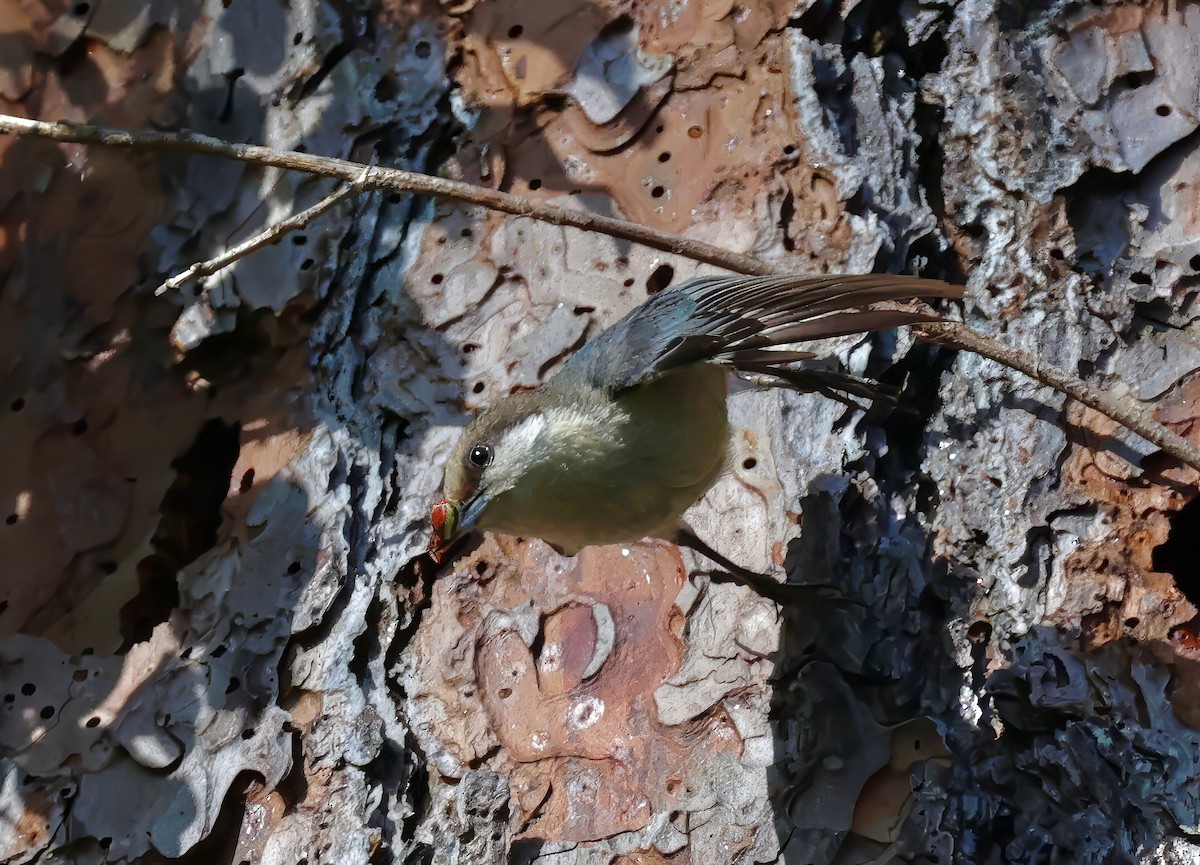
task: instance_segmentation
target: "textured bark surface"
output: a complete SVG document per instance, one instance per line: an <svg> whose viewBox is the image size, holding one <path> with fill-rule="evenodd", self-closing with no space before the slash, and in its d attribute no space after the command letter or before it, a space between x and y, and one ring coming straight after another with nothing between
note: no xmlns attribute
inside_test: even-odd
<svg viewBox="0 0 1200 865"><path fill-rule="evenodd" d="M584 863L1195 862L1200 853L1200 579L1192 546L1196 476L1105 419L992 362L915 343L906 332L836 340L822 347L852 370L902 388L898 407L856 411L813 395L745 390L731 396L732 470L689 515L699 534L731 558L845 595L784 612L738 586L714 582L665 542L590 550L566 560L535 540L485 537L429 583L412 569L449 446L474 409L551 374L572 351L654 291L712 268L601 236L443 202L369 194L200 284L156 299L160 280L319 200L330 183L210 158L142 155L0 138L0 692L0 861ZM901 270L963 281L970 324L1155 409L1159 420L1200 441L1200 340L1193 314L1200 256L1200 4L1179 1L941 0L810 2L503 0L382 4L0 0L0 112L138 128L188 127L220 137L434 172L644 223L784 262L798 272Z"/></svg>

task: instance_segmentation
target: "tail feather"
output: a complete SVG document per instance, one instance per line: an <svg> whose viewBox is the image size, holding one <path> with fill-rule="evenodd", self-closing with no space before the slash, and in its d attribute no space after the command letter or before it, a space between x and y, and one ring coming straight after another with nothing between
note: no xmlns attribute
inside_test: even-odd
<svg viewBox="0 0 1200 865"><path fill-rule="evenodd" d="M766 376L800 392L819 394L857 409L864 410L863 406L847 398L848 395L893 407L897 405L900 392L899 388L857 376L841 370L799 369L783 367L774 364L738 363L730 365L739 372Z"/></svg>
<svg viewBox="0 0 1200 865"><path fill-rule="evenodd" d="M766 329L753 337L730 346L734 351L743 348L764 348L769 346L842 336L938 320L940 316L901 310L869 310L835 313L798 324L786 324Z"/></svg>
<svg viewBox="0 0 1200 865"><path fill-rule="evenodd" d="M757 348L938 320L940 316L906 311L863 308L876 303L906 300L916 297L935 298L961 298L962 287L918 277L873 274L829 277L766 277L735 279L714 279L712 286L698 285L691 290L697 305L692 317L705 323L702 340L684 341L690 353L707 346L721 347L721 352Z"/></svg>

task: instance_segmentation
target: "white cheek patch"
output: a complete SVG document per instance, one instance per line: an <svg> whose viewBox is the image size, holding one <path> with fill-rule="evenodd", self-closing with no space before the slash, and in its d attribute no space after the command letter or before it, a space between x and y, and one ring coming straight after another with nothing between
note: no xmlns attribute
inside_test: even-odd
<svg viewBox="0 0 1200 865"><path fill-rule="evenodd" d="M509 456L523 455L533 450L539 437L546 427L547 423L544 414L538 413L529 416L505 432L498 445L497 452Z"/></svg>
<svg viewBox="0 0 1200 865"><path fill-rule="evenodd" d="M495 444L495 460L489 471L490 482L497 490L510 488L518 481L523 470L537 460L537 451L544 446L544 442L540 443L539 438L547 426L547 421L540 412L529 416L506 431Z"/></svg>
<svg viewBox="0 0 1200 865"><path fill-rule="evenodd" d="M519 481L524 472L550 458L557 463L569 463L579 459L593 459L612 447L606 436L613 429L614 412L601 407L598 412L588 412L576 407L555 407L532 414L508 429L495 443L495 460L489 471L489 481L498 489L510 489Z"/></svg>
<svg viewBox="0 0 1200 865"><path fill-rule="evenodd" d="M549 424L557 440L574 442L586 442L596 435L597 429L597 418L575 408L560 408L550 410ZM604 420L603 415L600 420Z"/></svg>

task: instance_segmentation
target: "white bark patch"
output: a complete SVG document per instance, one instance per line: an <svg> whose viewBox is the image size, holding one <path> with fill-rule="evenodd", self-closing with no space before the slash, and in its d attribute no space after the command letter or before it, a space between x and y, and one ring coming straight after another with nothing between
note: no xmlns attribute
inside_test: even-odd
<svg viewBox="0 0 1200 865"><path fill-rule="evenodd" d="M568 725L575 730L584 730L598 723L603 716L605 709L604 702L595 697L588 697L579 701L572 707L568 719Z"/></svg>

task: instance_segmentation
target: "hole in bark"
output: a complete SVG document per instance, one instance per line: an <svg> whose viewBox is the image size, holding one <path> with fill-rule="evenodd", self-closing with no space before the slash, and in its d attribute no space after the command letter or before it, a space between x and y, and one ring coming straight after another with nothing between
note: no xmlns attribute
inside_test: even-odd
<svg viewBox="0 0 1200 865"><path fill-rule="evenodd" d="M659 185L654 187L651 191L652 198L661 198L665 194L665 190L663 186Z"/></svg>
<svg viewBox="0 0 1200 865"><path fill-rule="evenodd" d="M431 54L431 47L429 43L424 41L420 41L414 47L414 54L420 59L427 59Z"/></svg>
<svg viewBox="0 0 1200 865"><path fill-rule="evenodd" d="M255 471L253 468L249 468L244 472L239 484L239 492L244 494L252 489L255 475Z"/></svg>
<svg viewBox="0 0 1200 865"><path fill-rule="evenodd" d="M478 394L482 393L484 389L484 384L481 382L476 382L472 389L473 393Z"/></svg>
<svg viewBox="0 0 1200 865"><path fill-rule="evenodd" d="M981 620L973 623L968 627L967 634L968 640L975 645L979 645L987 642L992 634L992 627L989 622Z"/></svg>
<svg viewBox="0 0 1200 865"><path fill-rule="evenodd" d="M54 716L55 710L53 706L46 706L41 710L40 715L42 719L48 720Z"/></svg>
<svg viewBox="0 0 1200 865"><path fill-rule="evenodd" d="M519 38L523 33L523 26L518 24L511 27L508 32L508 37L512 39Z"/></svg>
<svg viewBox="0 0 1200 865"><path fill-rule="evenodd" d="M1119 88L1134 89L1148 85L1154 80L1156 74L1152 71L1140 71L1138 72L1130 72L1117 78L1113 83L1114 87Z"/></svg>
<svg viewBox="0 0 1200 865"><path fill-rule="evenodd" d="M499 697L502 699L506 699L511 696L512 692L511 688L502 688L497 692Z"/></svg>
<svg viewBox="0 0 1200 865"><path fill-rule="evenodd" d="M72 435L78 436L86 433L88 426L86 418L80 418L71 425L71 429Z"/></svg>
<svg viewBox="0 0 1200 865"><path fill-rule="evenodd" d="M25 696L29 696L33 695L36 691L36 686L32 683L24 683L21 688L21 693Z"/></svg>
<svg viewBox="0 0 1200 865"><path fill-rule="evenodd" d="M666 151L660 153L657 160L661 163L664 163L670 160L671 156L670 152Z"/></svg>
<svg viewBox="0 0 1200 865"><path fill-rule="evenodd" d="M302 568L301 563L297 561L293 561L288 567L287 570L288 574L293 575L298 574Z"/></svg>
<svg viewBox="0 0 1200 865"><path fill-rule="evenodd" d="M668 264L662 264L652 272L646 283L648 293L654 294L664 289L669 286L674 275L674 271L672 266Z"/></svg>
<svg viewBox="0 0 1200 865"><path fill-rule="evenodd" d="M757 464L757 460L751 457L744 460L742 465L744 469L749 470L754 469Z"/></svg>
<svg viewBox="0 0 1200 865"><path fill-rule="evenodd" d="M14 412L20 412L25 406L25 400L22 398L17 398L12 401L9 408ZM1200 258L1199 255L1192 260L1195 261Z"/></svg>
<svg viewBox="0 0 1200 865"><path fill-rule="evenodd" d="M444 275L440 273L435 273L430 277L430 282L435 285L441 284L444 279Z"/></svg>
<svg viewBox="0 0 1200 865"><path fill-rule="evenodd" d="M1170 518L1170 527L1166 541L1155 548L1152 553L1152 567L1157 571L1172 574L1179 591L1194 605L1200 606L1200 561L1194 554L1195 539L1200 533L1200 497L1193 499Z"/></svg>
<svg viewBox="0 0 1200 865"><path fill-rule="evenodd" d="M542 184L542 180L538 178L534 178L529 181L528 188L532 191L536 191L541 188Z"/></svg>
<svg viewBox="0 0 1200 865"><path fill-rule="evenodd" d="M1158 105L1155 110L1157 115L1161 117L1165 117L1170 115L1172 111L1171 107L1167 105Z"/></svg>
<svg viewBox="0 0 1200 865"><path fill-rule="evenodd" d="M94 728L99 725L101 719L97 716L91 716L86 722L85 726L88 728Z"/></svg>
<svg viewBox="0 0 1200 865"><path fill-rule="evenodd" d="M688 135L690 138L697 139L701 137L704 133L703 128L697 125L689 126Z"/></svg>
<svg viewBox="0 0 1200 865"><path fill-rule="evenodd" d="M7 525L15 525L18 521L18 515L14 513L7 515L5 521Z"/></svg>
<svg viewBox="0 0 1200 865"><path fill-rule="evenodd" d="M1189 261L1189 265L1192 270L1200 274L1200 253L1191 257ZM24 402L20 400L13 402L16 406L16 402ZM14 408L14 410L20 410L15 408Z"/></svg>
<svg viewBox="0 0 1200 865"><path fill-rule="evenodd" d="M381 76L376 86L374 91L376 99L381 102L390 102L396 99L401 93L402 87L396 76L393 73L389 72Z"/></svg>

